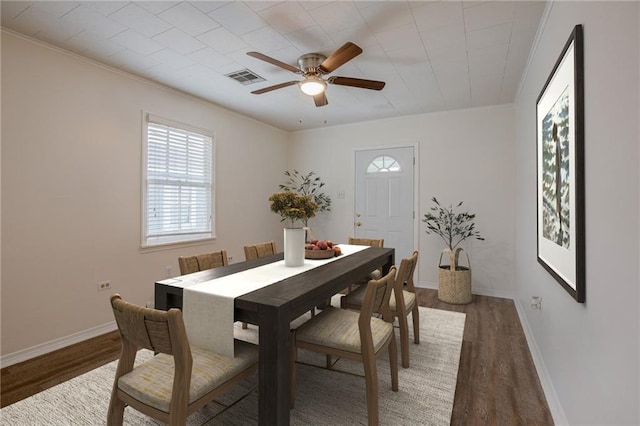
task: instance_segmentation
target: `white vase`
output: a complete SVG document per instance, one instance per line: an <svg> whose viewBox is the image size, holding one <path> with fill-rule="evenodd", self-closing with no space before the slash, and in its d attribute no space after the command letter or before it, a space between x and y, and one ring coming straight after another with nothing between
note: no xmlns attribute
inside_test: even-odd
<svg viewBox="0 0 640 426"><path fill-rule="evenodd" d="M305 232L304 228L284 228L284 254L285 266L294 267L302 266L304 263L304 259L305 251L304 253L305 241Z"/></svg>

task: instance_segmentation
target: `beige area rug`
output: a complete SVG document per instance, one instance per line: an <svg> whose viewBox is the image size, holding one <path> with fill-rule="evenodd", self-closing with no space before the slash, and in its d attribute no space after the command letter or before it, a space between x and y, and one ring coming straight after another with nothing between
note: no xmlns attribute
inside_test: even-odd
<svg viewBox="0 0 640 426"><path fill-rule="evenodd" d="M386 356L378 361L380 425L450 425L466 314L420 307L421 341L420 345L410 344L410 369L399 368L399 392L391 391L389 364ZM367 423L365 383L361 364L342 359L337 360L331 371L324 368L325 356L299 350L298 383L295 409L291 411L291 425L358 425ZM4 408L0 412L0 424L22 426L104 425L116 363L112 362L104 366ZM254 375L220 398L188 418L188 425L256 425L258 409L257 375ZM152 425L161 424L127 407L125 414L125 425ZM243 331L237 322L235 337L257 342L257 328L253 326ZM137 357L141 360L151 356L151 352L142 350Z"/></svg>

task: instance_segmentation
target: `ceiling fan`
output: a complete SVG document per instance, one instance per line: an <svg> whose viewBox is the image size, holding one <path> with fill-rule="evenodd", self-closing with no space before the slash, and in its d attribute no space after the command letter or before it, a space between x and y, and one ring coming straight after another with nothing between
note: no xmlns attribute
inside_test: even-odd
<svg viewBox="0 0 640 426"><path fill-rule="evenodd" d="M326 93L327 83L331 84L375 90L382 90L386 82L348 77L333 76L325 79L324 76L331 73L341 66L362 53L362 49L353 43L347 42L328 57L318 53L311 53L303 55L298 58L298 68L265 55L258 52L247 52L248 55L272 64L296 74L300 74L305 78L301 81L290 81L252 91L251 94L260 94L298 84L303 93L313 97L317 108L328 104Z"/></svg>

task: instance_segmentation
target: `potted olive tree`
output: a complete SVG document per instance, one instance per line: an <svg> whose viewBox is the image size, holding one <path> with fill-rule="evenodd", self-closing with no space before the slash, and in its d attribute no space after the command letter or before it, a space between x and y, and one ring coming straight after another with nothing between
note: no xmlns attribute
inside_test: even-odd
<svg viewBox="0 0 640 426"><path fill-rule="evenodd" d="M430 212L426 213L423 220L427 226L426 233L438 235L447 246L440 255L438 275L438 298L445 302L455 304L464 304L472 302L471 285L471 268L469 258L466 253L468 267L459 265L459 256L463 249L457 246L466 239L473 238L480 240L484 240L475 228L475 214L455 211L463 205L463 201L454 206L442 206L434 196L432 200L435 205L431 207ZM449 265L442 265L442 253L449 255Z"/></svg>

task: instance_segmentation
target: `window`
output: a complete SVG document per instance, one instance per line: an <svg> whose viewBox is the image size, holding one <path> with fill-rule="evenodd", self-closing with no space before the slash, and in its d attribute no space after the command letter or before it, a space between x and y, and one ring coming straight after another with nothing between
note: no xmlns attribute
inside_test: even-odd
<svg viewBox="0 0 640 426"><path fill-rule="evenodd" d="M146 130L143 161L143 228L142 247L214 238L213 183L213 133L145 114Z"/></svg>
<svg viewBox="0 0 640 426"><path fill-rule="evenodd" d="M389 156L384 155L376 158L371 161L367 168L366 173L397 172L402 171L401 167L398 161L394 158Z"/></svg>

